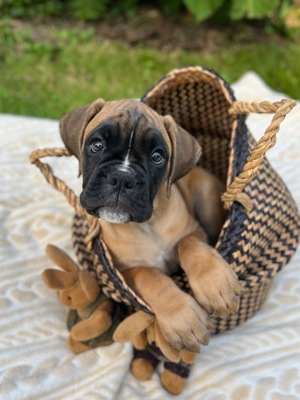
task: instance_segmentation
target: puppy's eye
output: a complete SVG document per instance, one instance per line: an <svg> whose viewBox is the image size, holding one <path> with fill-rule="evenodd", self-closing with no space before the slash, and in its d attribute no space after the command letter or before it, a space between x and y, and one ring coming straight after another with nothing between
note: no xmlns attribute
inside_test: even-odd
<svg viewBox="0 0 300 400"><path fill-rule="evenodd" d="M151 155L150 157L152 162L157 165L159 165L163 162L164 158L164 157L163 153L159 150L155 150Z"/></svg>
<svg viewBox="0 0 300 400"><path fill-rule="evenodd" d="M93 153L97 153L101 152L104 148L104 144L102 139L98 138L96 138L91 141L90 148Z"/></svg>

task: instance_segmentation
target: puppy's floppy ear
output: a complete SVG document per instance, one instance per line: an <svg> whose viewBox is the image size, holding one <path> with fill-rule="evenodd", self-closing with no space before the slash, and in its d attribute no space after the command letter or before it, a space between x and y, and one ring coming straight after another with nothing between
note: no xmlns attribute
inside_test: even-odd
<svg viewBox="0 0 300 400"><path fill-rule="evenodd" d="M102 108L105 103L103 99L97 99L92 103L83 107L74 110L65 115L60 121L59 126L61 136L64 143L67 149L79 159L83 144L83 137L85 129L88 124L93 118Z"/></svg>
<svg viewBox="0 0 300 400"><path fill-rule="evenodd" d="M165 127L168 134L171 144L171 153L170 168L168 178L168 193L169 195L172 183L182 177L190 171L197 163L200 157L201 153L201 148L197 140L185 130L178 125L171 116L167 115L163 117Z"/></svg>

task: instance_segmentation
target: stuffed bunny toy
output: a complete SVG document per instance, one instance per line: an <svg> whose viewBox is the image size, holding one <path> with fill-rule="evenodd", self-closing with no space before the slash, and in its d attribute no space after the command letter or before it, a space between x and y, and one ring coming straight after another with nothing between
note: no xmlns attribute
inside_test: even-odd
<svg viewBox="0 0 300 400"><path fill-rule="evenodd" d="M138 311L128 316L128 310L126 311L102 293L98 282L91 272L84 270L80 270L76 263L62 250L52 245L47 245L46 254L51 261L62 269L47 269L42 274L43 280L47 287L58 291L59 299L62 304L70 308L67 324L70 331L68 343L72 351L77 354L96 347L110 344L114 342L132 342L134 346L134 355L131 364L131 372L137 379L144 381L151 378L159 361L164 361L164 370L160 377L163 387L172 394L180 394L184 388L191 366L194 362L197 354L185 350L179 351L173 348L164 338L154 315L148 314L142 311Z"/></svg>
<svg viewBox="0 0 300 400"><path fill-rule="evenodd" d="M186 350L179 351L171 347L162 334L158 324L154 315L147 314L142 311L137 311L121 322L114 332L113 339L117 342L125 342L132 341L134 348L134 356L131 365L131 372L139 380L145 381L150 379L159 361L164 361L164 369L160 377L162 385L168 392L175 395L180 394L184 389L190 370L191 365L195 362L197 354Z"/></svg>
<svg viewBox="0 0 300 400"><path fill-rule="evenodd" d="M76 263L62 250L52 245L48 245L46 249L46 254L51 261L62 269L47 269L41 274L44 282L48 288L57 290L60 302L64 305L70 308L68 319L68 327L70 331L70 335L68 341L69 347L77 354L95 347L107 345L113 343L112 336L113 332L116 326L116 307L115 303L103 294L97 281L90 271L80 270Z"/></svg>

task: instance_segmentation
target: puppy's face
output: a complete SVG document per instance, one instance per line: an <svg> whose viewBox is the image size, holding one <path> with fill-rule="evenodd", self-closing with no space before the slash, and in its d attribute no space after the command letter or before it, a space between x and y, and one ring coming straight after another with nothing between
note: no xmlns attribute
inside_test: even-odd
<svg viewBox="0 0 300 400"><path fill-rule="evenodd" d="M121 109L103 110L105 117L88 133L83 145L82 159L83 190L80 197L82 206L92 215L111 222L124 223L131 221L140 222L145 221L151 217L153 200L163 180L166 173L169 157L168 145L163 137L158 121L153 120L150 111L143 107L128 103L124 103Z"/></svg>
<svg viewBox="0 0 300 400"><path fill-rule="evenodd" d="M196 164L200 154L198 144L189 134L177 125L171 117L163 117L141 102L130 100L111 102L95 102L87 108L76 111L67 115L61 122L61 133L66 146L79 158L83 180L83 188L80 198L81 204L91 215L113 223L144 222L151 217L153 210L153 201L161 185L165 182L170 186L172 182L182 176ZM182 161L175 160L183 150L187 152ZM178 149L178 145L185 148Z"/></svg>

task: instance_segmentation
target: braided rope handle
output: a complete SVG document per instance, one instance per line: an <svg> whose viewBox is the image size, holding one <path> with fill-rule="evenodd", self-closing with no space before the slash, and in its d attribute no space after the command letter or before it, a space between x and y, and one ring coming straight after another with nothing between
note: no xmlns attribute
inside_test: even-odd
<svg viewBox="0 0 300 400"><path fill-rule="evenodd" d="M78 196L63 181L54 175L51 167L47 164L40 161L40 158L49 157L60 157L65 156L69 157L73 155L65 148L46 148L44 149L40 149L33 151L30 155L30 162L38 168L39 168L48 183L50 183L53 188L64 194L69 204L75 208L76 212L83 216L86 216L86 211L81 207Z"/></svg>
<svg viewBox="0 0 300 400"><path fill-rule="evenodd" d="M94 238L100 234L101 228L98 220L87 213L85 209L81 205L78 196L74 192L74 191L67 186L64 181L63 181L54 175L51 167L47 164L40 161L41 158L48 157L60 157L65 156L69 157L73 155L65 148L46 148L36 150L31 153L29 159L30 159L30 163L34 165L39 168L48 183L50 183L52 187L60 192L64 195L71 206L75 209L78 214L87 218L89 222L89 232L86 238L86 242L89 249L93 248L92 247L92 242Z"/></svg>
<svg viewBox="0 0 300 400"><path fill-rule="evenodd" d="M259 113L275 113L270 124L267 128L262 138L257 143L239 176L237 176L229 186L226 191L222 196L222 200L226 209L229 209L232 204L236 199L238 202L241 197L242 191L245 188L246 184L252 181L256 174L260 165L264 159L266 152L276 144L276 135L280 127L281 122L285 119L286 115L295 107L297 103L295 100L288 99L284 99L279 102L271 103L266 101L258 103L255 102L251 103L242 102L238 101L234 102L229 111L230 114L245 114L250 112Z"/></svg>

